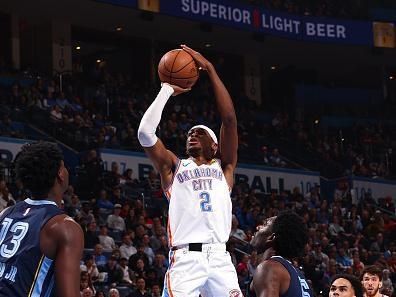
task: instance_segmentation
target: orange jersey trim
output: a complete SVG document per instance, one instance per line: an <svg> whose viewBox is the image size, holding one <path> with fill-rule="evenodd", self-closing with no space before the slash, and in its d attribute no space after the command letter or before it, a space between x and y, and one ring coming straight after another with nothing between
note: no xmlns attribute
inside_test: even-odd
<svg viewBox="0 0 396 297"><path fill-rule="evenodd" d="M167 229L168 235L168 241L169 247L172 247L173 237L172 239L172 234L170 226L170 219L168 215Z"/></svg>

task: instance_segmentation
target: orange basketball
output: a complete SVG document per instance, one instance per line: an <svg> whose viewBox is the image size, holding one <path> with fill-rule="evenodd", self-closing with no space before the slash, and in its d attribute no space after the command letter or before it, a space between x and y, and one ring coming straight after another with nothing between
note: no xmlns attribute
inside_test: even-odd
<svg viewBox="0 0 396 297"><path fill-rule="evenodd" d="M174 85L176 85L182 88L191 88L195 84L199 77L199 73L198 68L194 60L190 54L185 51L181 49L174 49L164 54L159 63L158 68L158 74L161 82L165 82Z"/></svg>

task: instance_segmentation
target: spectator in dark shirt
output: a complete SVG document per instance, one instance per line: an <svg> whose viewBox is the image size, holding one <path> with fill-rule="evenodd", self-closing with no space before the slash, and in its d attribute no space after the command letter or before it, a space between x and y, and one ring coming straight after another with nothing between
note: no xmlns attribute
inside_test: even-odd
<svg viewBox="0 0 396 297"><path fill-rule="evenodd" d="M94 220L90 222L87 227L84 236L84 241L85 243L84 248L92 249L96 246L95 245L100 243L97 232L97 225L95 220Z"/></svg>
<svg viewBox="0 0 396 297"><path fill-rule="evenodd" d="M130 257L129 259L128 266L131 267L137 267L137 261L140 259L142 259L144 263L144 266L147 267L149 266L149 261L148 257L145 253L144 250L144 246L143 244L139 244L137 247L137 252Z"/></svg>
<svg viewBox="0 0 396 297"><path fill-rule="evenodd" d="M113 256L111 256L108 260L106 265L101 267L99 267L99 271L107 273L107 281L105 277L105 284L111 286L115 286L119 285L122 281L123 277L123 273L118 264L117 263L117 259Z"/></svg>
<svg viewBox="0 0 396 297"><path fill-rule="evenodd" d="M136 288L135 292L134 292L127 296L130 297L151 297L146 289L146 283L144 278L140 277L136 279Z"/></svg>
<svg viewBox="0 0 396 297"><path fill-rule="evenodd" d="M97 154L96 150L90 150L88 154L85 162L83 163L82 168L85 172L83 180L80 183L82 187L87 188L87 192L91 194L99 191L102 184L102 179L104 170L103 166L103 162Z"/></svg>

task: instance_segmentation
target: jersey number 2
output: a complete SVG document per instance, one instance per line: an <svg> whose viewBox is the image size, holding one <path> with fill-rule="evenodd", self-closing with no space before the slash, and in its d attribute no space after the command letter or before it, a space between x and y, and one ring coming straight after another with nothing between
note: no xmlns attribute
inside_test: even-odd
<svg viewBox="0 0 396 297"><path fill-rule="evenodd" d="M5 258L9 258L13 256L18 250L20 246L21 240L25 237L27 233L29 228L29 224L25 222L17 222L12 225L13 219L5 218L2 223L0 231L0 256ZM3 243L9 230L12 234L13 232L12 238L9 243Z"/></svg>
<svg viewBox="0 0 396 297"><path fill-rule="evenodd" d="M210 203L210 194L207 192L201 192L199 195L201 201L200 202L200 207L202 212L211 212L212 210L212 205Z"/></svg>

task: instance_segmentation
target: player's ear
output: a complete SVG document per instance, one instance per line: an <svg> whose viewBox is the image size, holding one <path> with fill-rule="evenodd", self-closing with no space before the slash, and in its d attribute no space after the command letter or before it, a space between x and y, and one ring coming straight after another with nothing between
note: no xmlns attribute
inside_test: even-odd
<svg viewBox="0 0 396 297"><path fill-rule="evenodd" d="M65 176L66 174L64 165L62 166L58 169L57 179L59 179L62 183L65 180L66 176Z"/></svg>
<svg viewBox="0 0 396 297"><path fill-rule="evenodd" d="M276 236L276 235L277 234L273 233L268 237L268 241L271 242L275 240Z"/></svg>
<svg viewBox="0 0 396 297"><path fill-rule="evenodd" d="M62 171L62 169L60 169L58 170L57 179L60 180L62 183L64 180L64 175Z"/></svg>
<svg viewBox="0 0 396 297"><path fill-rule="evenodd" d="M212 149L216 155L216 153L218 148L218 143L217 145L214 141L212 144Z"/></svg>

